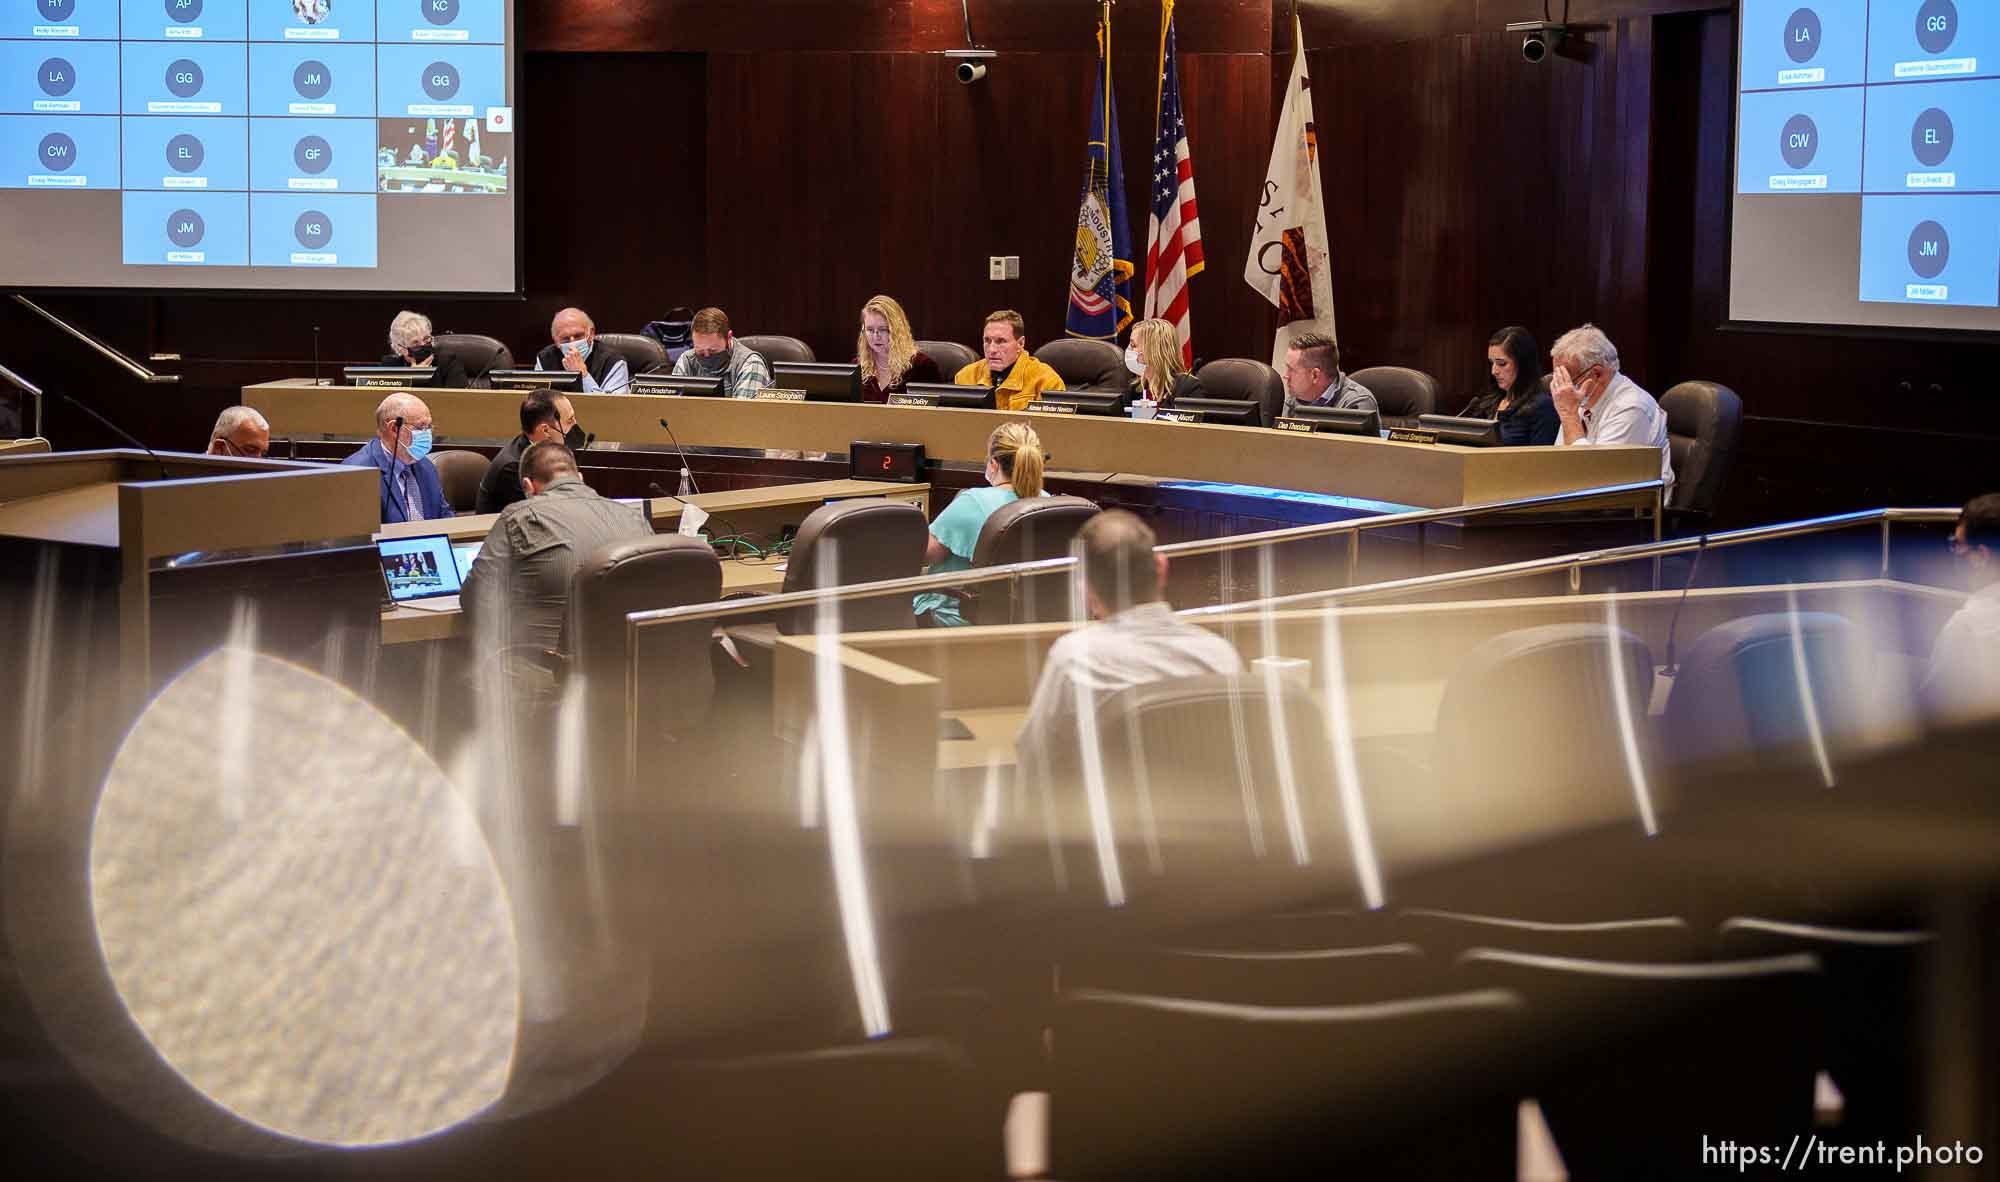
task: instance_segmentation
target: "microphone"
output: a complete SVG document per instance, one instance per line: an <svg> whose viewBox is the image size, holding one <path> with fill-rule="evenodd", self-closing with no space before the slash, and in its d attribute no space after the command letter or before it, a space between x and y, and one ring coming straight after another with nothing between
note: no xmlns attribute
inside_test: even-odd
<svg viewBox="0 0 2000 1182"><path fill-rule="evenodd" d="M1696 552L1671 618L1665 645L1665 664L1662 671L1668 677L1677 676L1676 638L1678 623L1690 590L1698 572L1700 562L1705 550L1708 538L1705 527L1699 537Z"/></svg>
<svg viewBox="0 0 2000 1182"><path fill-rule="evenodd" d="M287 448L287 456L288 460L297 460L295 436L286 436L285 441Z"/></svg>
<svg viewBox="0 0 2000 1182"><path fill-rule="evenodd" d="M146 452L159 467L161 480L169 479L166 467L160 456L143 442L79 400L64 392L61 397L132 446Z"/></svg>
<svg viewBox="0 0 2000 1182"><path fill-rule="evenodd" d="M313 334L313 383L315 387L321 386L320 371L320 326L314 325L312 330Z"/></svg>
<svg viewBox="0 0 2000 1182"><path fill-rule="evenodd" d="M667 418L661 417L658 423L667 430L675 450L681 461L680 473L682 484L681 496L688 495L690 488L695 495L700 495L700 491L693 478L687 457L676 437Z"/></svg>

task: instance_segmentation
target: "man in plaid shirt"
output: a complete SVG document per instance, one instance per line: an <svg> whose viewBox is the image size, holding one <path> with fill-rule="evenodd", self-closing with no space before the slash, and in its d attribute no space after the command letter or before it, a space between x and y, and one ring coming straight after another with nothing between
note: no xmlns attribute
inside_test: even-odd
<svg viewBox="0 0 2000 1182"><path fill-rule="evenodd" d="M696 312L691 325L692 347L679 357L672 372L677 376L695 376L722 377L722 395L734 398L750 398L773 384L770 366L763 356L734 340L726 314L718 308L708 307Z"/></svg>

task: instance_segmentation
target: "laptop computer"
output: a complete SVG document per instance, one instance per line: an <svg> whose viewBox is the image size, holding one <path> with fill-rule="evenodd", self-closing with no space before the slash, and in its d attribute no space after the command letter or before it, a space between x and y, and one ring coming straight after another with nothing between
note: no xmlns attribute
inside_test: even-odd
<svg viewBox="0 0 2000 1182"><path fill-rule="evenodd" d="M462 584L459 565L448 538L442 534L407 538L383 539L376 544L391 601L397 606L429 611L454 611L459 609Z"/></svg>
<svg viewBox="0 0 2000 1182"><path fill-rule="evenodd" d="M469 577L471 568L483 545L482 541L453 543L451 547L461 584Z"/></svg>

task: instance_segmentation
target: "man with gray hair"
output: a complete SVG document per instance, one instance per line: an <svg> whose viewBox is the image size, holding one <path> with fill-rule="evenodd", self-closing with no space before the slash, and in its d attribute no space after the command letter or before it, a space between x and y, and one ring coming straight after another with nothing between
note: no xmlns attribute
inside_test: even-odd
<svg viewBox="0 0 2000 1182"><path fill-rule="evenodd" d="M413 394L399 391L386 396L375 411L376 435L365 446L342 461L345 466L373 466L380 474L381 523L386 524L447 518L454 515L442 492L440 477L428 457L433 443L433 417L427 405Z"/></svg>
<svg viewBox="0 0 2000 1182"><path fill-rule="evenodd" d="M581 391L588 393L625 393L629 391L630 376L628 362L614 349L598 346L593 319L582 309L571 307L560 310L553 319L551 327L552 343L537 354L534 369L544 371L567 370L581 375Z"/></svg>
<svg viewBox="0 0 2000 1182"><path fill-rule="evenodd" d="M1563 334L1552 346L1551 393L1560 424L1555 446L1628 444L1658 447L1661 456L1660 475L1666 496L1671 496L1674 479L1666 413L1653 396L1620 372L1619 352L1603 331L1588 323Z"/></svg>
<svg viewBox="0 0 2000 1182"><path fill-rule="evenodd" d="M391 352L383 358L383 365L436 369L437 375L433 382L433 388L462 389L469 386L467 371L461 359L448 349L440 349L435 346L432 324L428 316L405 309L397 314L390 327L388 337Z"/></svg>
<svg viewBox="0 0 2000 1182"><path fill-rule="evenodd" d="M258 411L247 406L235 405L224 409L216 421L205 453L211 455L263 459L269 454L270 434L268 423Z"/></svg>

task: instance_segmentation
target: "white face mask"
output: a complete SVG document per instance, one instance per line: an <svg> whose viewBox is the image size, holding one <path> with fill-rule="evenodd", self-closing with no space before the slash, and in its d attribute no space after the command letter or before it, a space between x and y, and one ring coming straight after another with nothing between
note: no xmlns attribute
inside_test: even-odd
<svg viewBox="0 0 2000 1182"><path fill-rule="evenodd" d="M1136 347L1128 346L1124 353L1124 362L1127 369L1136 376L1143 376L1146 371L1146 367Z"/></svg>

